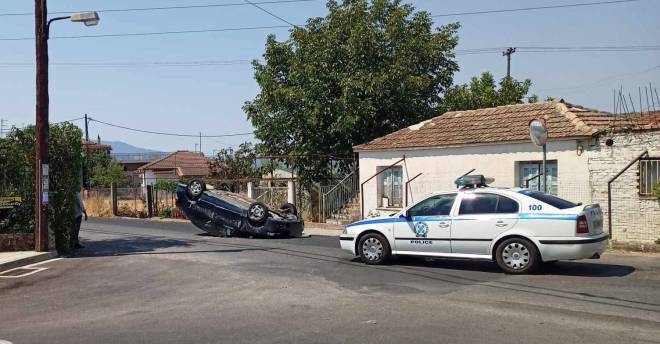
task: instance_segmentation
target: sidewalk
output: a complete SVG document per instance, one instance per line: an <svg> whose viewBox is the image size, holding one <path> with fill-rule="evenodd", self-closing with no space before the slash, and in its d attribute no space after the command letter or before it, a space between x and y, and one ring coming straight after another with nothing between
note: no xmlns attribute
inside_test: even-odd
<svg viewBox="0 0 660 344"><path fill-rule="evenodd" d="M47 260L55 257L58 255L54 252L47 252L25 251L18 251L14 252L0 252L0 272L19 267Z"/></svg>

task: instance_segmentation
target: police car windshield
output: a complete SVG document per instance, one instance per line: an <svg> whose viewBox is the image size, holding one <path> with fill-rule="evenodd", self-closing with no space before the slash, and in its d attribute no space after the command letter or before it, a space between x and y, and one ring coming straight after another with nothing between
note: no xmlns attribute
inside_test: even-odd
<svg viewBox="0 0 660 344"><path fill-rule="evenodd" d="M550 205L556 208L561 209L565 209L572 208L578 206L577 204L571 202L552 195L542 193L542 192L527 190L523 190L518 192L520 193L538 200Z"/></svg>

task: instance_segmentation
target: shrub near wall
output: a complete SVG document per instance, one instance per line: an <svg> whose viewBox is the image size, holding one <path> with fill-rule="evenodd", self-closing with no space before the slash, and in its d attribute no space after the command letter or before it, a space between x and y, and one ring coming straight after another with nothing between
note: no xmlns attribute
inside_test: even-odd
<svg viewBox="0 0 660 344"><path fill-rule="evenodd" d="M54 236L56 249L61 254L69 254L71 241L71 230L74 224L74 206L77 192L80 191L82 165L81 132L79 128L71 124L51 125L49 129L49 178L49 226ZM0 224L0 234L29 233L34 231L35 226L34 213L35 167L34 158L35 134L34 127L21 130L15 129L4 139L0 140L0 168L3 172L2 177L3 192L14 193L23 197L23 203L9 214Z"/></svg>

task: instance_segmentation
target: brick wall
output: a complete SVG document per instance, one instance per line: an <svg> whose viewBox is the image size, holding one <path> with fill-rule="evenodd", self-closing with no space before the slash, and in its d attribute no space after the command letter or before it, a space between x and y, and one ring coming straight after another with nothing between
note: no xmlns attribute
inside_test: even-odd
<svg viewBox="0 0 660 344"><path fill-rule="evenodd" d="M612 237L614 241L640 244L651 243L660 238L660 205L656 199L640 197L638 181L639 164L637 163L632 166L612 184ZM660 157L660 131L649 131L645 132L632 132L601 136L596 144L588 150L588 163L593 203L600 203L605 218L604 227L608 227L607 192L607 182L646 149L652 157ZM605 141L613 138L614 144L610 147L606 146Z"/></svg>

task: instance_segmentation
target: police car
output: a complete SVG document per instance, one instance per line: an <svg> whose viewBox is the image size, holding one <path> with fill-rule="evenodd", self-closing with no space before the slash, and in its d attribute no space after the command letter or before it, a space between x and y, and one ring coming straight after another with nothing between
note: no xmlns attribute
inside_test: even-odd
<svg viewBox="0 0 660 344"><path fill-rule="evenodd" d="M588 205L576 204L548 194L521 188L495 188L486 186L486 178L480 175L471 175L457 179L458 190L435 193L399 212L385 216L370 218L347 225L340 237L341 248L359 256L365 264L382 264L395 255L404 255L493 260L505 272L515 274L530 273L543 263L590 258L599 258L607 246L608 234L603 231L603 214L598 204Z"/></svg>

